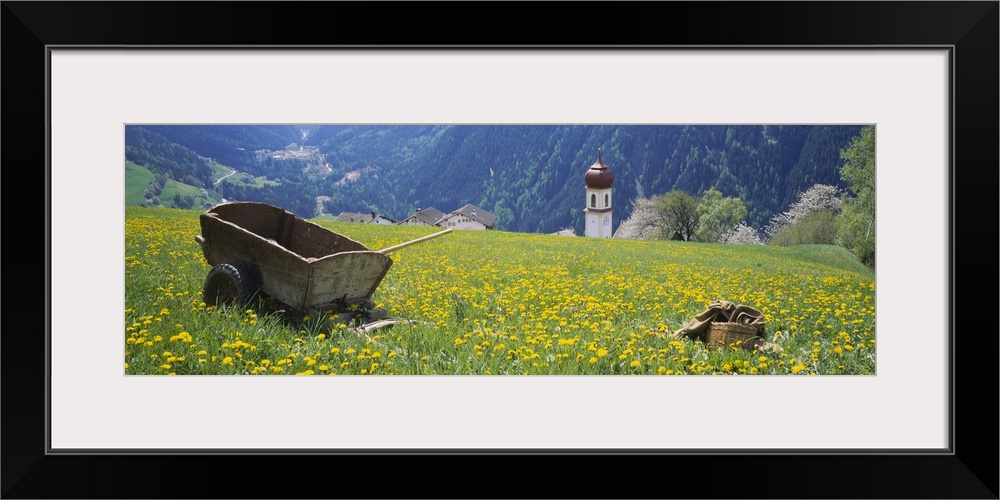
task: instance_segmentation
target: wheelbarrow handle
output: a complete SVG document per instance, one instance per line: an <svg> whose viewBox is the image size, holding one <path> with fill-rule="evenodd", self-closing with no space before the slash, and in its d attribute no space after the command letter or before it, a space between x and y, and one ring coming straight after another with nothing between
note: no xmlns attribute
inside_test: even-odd
<svg viewBox="0 0 1000 500"><path fill-rule="evenodd" d="M453 228L449 228L442 231L406 242L377 251L383 254L387 254L393 251L401 249L411 245L442 236L453 231Z"/></svg>

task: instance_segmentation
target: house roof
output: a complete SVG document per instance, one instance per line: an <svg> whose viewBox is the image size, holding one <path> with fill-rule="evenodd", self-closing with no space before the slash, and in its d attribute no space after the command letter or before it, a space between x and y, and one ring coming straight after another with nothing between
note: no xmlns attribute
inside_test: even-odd
<svg viewBox="0 0 1000 500"><path fill-rule="evenodd" d="M403 221L414 218L429 225L435 225L444 215L444 213L432 207L418 210L411 216Z"/></svg>
<svg viewBox="0 0 1000 500"><path fill-rule="evenodd" d="M373 214L369 213L362 213L342 212L335 220L337 222L370 222L374 219Z"/></svg>
<svg viewBox="0 0 1000 500"><path fill-rule="evenodd" d="M441 222L443 220L456 215L461 215L469 218L475 221L479 222L488 227L493 227L495 222L495 215L472 204L466 204L460 208L440 218L437 222Z"/></svg>
<svg viewBox="0 0 1000 500"><path fill-rule="evenodd" d="M385 216L377 214L376 212L363 213L341 212L334 221L337 222L372 223L379 219L383 219L393 223L397 222Z"/></svg>
<svg viewBox="0 0 1000 500"><path fill-rule="evenodd" d="M573 228L566 228L564 229L553 233L549 233L552 235L567 236L576 236L574 231Z"/></svg>

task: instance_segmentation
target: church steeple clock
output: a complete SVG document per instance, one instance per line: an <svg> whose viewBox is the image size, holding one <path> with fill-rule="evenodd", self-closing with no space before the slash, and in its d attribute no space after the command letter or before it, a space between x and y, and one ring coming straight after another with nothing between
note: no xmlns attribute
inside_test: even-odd
<svg viewBox="0 0 1000 500"><path fill-rule="evenodd" d="M610 238L612 234L612 209L611 198L614 175L608 167L603 162L599 147L597 160L587 171L585 175L586 190L585 227L585 236L592 237Z"/></svg>

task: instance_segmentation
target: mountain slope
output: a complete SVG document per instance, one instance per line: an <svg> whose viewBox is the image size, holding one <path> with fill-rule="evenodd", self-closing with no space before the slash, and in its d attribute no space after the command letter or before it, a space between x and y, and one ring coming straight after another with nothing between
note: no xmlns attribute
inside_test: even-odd
<svg viewBox="0 0 1000 500"><path fill-rule="evenodd" d="M839 178L840 152L858 132L861 126L749 125L427 125L320 125L303 129L293 126L144 126L126 130L126 158L157 172L150 159L170 158L175 179L190 175L203 184L211 178L203 164L209 157L230 167L278 181L275 185L237 187L227 192L227 197L280 204L304 217L314 214L317 196L330 197L323 205L327 213L375 211L399 221L418 209L432 206L446 212L470 202L496 214L499 228L529 232L554 232L570 226L583 233L584 174L600 153L615 175L614 193L615 227L629 215L631 201L638 195L652 196L678 188L696 196L713 187L727 196L740 196L748 210L747 223L760 228L774 214L785 210L798 194L817 182L843 187ZM259 149L277 150L296 142L319 149L326 175L315 175L295 161L252 154Z"/></svg>

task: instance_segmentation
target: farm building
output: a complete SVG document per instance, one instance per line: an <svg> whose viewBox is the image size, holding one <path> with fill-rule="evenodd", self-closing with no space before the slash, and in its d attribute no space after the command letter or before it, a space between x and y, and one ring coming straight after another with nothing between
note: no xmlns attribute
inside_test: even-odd
<svg viewBox="0 0 1000 500"><path fill-rule="evenodd" d="M418 209L414 214L400 222L398 224L407 225L417 225L434 226L444 215L444 213L432 207L422 209Z"/></svg>
<svg viewBox="0 0 1000 500"><path fill-rule="evenodd" d="M395 221L381 215L376 214L375 212L367 213L362 213L342 212L335 220L335 222L369 223L382 224L395 224Z"/></svg>
<svg viewBox="0 0 1000 500"><path fill-rule="evenodd" d="M549 234L551 235L566 236L576 236L575 231L571 227L552 233Z"/></svg>
<svg viewBox="0 0 1000 500"><path fill-rule="evenodd" d="M472 229L481 230L494 228L495 218L493 214L471 204L467 204L462 207L440 218L435 224L440 227L460 229Z"/></svg>

